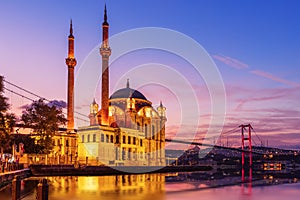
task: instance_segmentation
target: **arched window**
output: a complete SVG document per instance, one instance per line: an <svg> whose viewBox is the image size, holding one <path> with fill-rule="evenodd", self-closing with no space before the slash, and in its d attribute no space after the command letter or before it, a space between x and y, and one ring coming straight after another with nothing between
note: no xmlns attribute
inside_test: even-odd
<svg viewBox="0 0 300 200"><path fill-rule="evenodd" d="M85 138L84 134L83 136L82 134L82 142L84 142ZM60 145L59 139L58 141L58 145Z"/></svg>
<svg viewBox="0 0 300 200"><path fill-rule="evenodd" d="M119 144L119 135L116 135L116 144Z"/></svg>
<svg viewBox="0 0 300 200"><path fill-rule="evenodd" d="M136 145L136 137L133 137L133 144Z"/></svg>
<svg viewBox="0 0 300 200"><path fill-rule="evenodd" d="M90 135L88 135L87 140L87 142L90 142Z"/></svg>
<svg viewBox="0 0 300 200"><path fill-rule="evenodd" d="M131 138L132 137L128 136L128 144L131 144Z"/></svg>

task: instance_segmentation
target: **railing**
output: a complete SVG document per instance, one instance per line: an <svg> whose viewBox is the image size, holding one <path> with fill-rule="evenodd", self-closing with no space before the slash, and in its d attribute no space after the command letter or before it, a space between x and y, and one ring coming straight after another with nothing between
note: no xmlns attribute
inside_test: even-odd
<svg viewBox="0 0 300 200"><path fill-rule="evenodd" d="M25 197L29 194L28 192L22 193L21 190L21 177L16 175L12 181L12 200L20 200ZM36 192L36 200L48 200L48 191L49 185L48 187L47 179L41 179L39 184L37 185Z"/></svg>
<svg viewBox="0 0 300 200"><path fill-rule="evenodd" d="M31 173L30 169L21 169L23 170L19 170L8 172L7 172L1 174L0 172L0 187L2 187L10 183L11 183L15 176L19 176L22 179L28 177Z"/></svg>

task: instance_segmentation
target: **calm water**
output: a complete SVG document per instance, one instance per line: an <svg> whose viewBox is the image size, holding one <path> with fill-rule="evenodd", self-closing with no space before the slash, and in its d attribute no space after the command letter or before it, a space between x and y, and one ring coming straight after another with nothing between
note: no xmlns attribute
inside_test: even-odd
<svg viewBox="0 0 300 200"><path fill-rule="evenodd" d="M260 177L254 177L252 181L241 185L241 177L237 176L223 176L201 173L176 173L172 174L153 174L113 176L91 177L47 177L49 185L49 200L77 200L82 199L87 200L92 199L113 200L111 199L122 200L140 200L138 199L165 200L197 199L222 200L226 199L235 200L279 200L283 199L288 200L298 200L300 195L300 184L298 178L277 178L273 175L267 175ZM33 188L36 183L36 178L30 178L22 183L22 189L28 189ZM11 199L9 186L7 189L0 191L0 200ZM35 190L32 189L33 192L28 196L24 200L35 199Z"/></svg>

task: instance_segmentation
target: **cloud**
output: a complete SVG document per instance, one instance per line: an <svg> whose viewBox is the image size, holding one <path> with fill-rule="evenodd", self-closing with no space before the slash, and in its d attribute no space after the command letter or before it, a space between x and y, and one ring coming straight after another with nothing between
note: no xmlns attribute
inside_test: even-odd
<svg viewBox="0 0 300 200"><path fill-rule="evenodd" d="M61 100L52 100L47 103L48 102L46 102L48 106L53 107L51 106L55 106L59 108L65 108L67 107L67 103L65 101ZM31 102L30 104L24 104L24 105L17 107L20 109L25 110L31 106Z"/></svg>
<svg viewBox="0 0 300 200"><path fill-rule="evenodd" d="M298 83L283 79L279 77L277 77L267 72L266 72L259 70L252 70L254 71L250 71L250 73L266 78L272 80L276 82L282 83L290 86L296 87L300 87L300 84Z"/></svg>
<svg viewBox="0 0 300 200"><path fill-rule="evenodd" d="M213 58L224 63L229 66L237 69L245 69L249 67L248 65L234 58L229 57L227 56L213 55Z"/></svg>
<svg viewBox="0 0 300 200"><path fill-rule="evenodd" d="M240 100L240 102L236 107L235 111L241 111L244 104L249 102L253 103L254 102L269 101L276 99L278 99L284 97L283 95L272 95L274 96L261 97L257 97L251 98L249 97L245 99Z"/></svg>
<svg viewBox="0 0 300 200"><path fill-rule="evenodd" d="M52 106L50 107L55 106L61 108L66 108L67 107L67 103L65 101L61 100L51 100L48 104L48 106Z"/></svg>

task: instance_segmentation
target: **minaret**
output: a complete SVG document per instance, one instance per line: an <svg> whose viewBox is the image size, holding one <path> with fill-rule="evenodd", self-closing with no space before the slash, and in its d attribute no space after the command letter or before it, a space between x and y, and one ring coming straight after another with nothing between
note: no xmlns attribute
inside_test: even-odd
<svg viewBox="0 0 300 200"><path fill-rule="evenodd" d="M70 34L68 37L68 56L66 59L66 64L68 67L68 83L67 102L67 121L68 119L67 125L67 129L69 132L73 132L74 130L74 68L76 65L76 60L74 56L74 38L73 34L72 19L70 22Z"/></svg>
<svg viewBox="0 0 300 200"><path fill-rule="evenodd" d="M166 165L165 154L165 124L167 120L166 115L166 107L164 106L163 105L161 100L159 107L157 109L160 119L159 132L157 133L158 138L156 138L160 141L156 141L157 145L156 145L157 161L156 165L158 165L162 166Z"/></svg>
<svg viewBox="0 0 300 200"><path fill-rule="evenodd" d="M102 44L100 50L100 54L102 57L102 87L101 96L102 94L101 101L101 107L99 119L100 125L109 125L108 123L108 119L109 99L109 57L111 54L111 50L108 43L108 39L109 35L108 33L109 29L109 25L107 21L107 15L106 6L105 4L104 15L104 21L102 24L102 33L103 35L102 40Z"/></svg>

